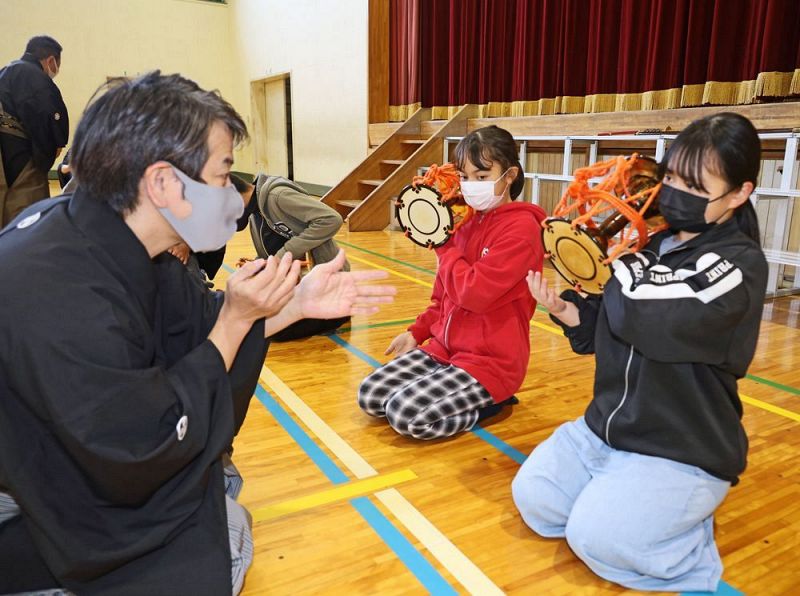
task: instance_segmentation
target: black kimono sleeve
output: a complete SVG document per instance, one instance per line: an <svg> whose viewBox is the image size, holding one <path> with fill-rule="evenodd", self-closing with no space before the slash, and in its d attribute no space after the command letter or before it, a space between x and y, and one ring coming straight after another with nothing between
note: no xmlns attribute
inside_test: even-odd
<svg viewBox="0 0 800 596"><path fill-rule="evenodd" d="M225 298L224 292L209 290L202 281L172 256L166 253L155 259L160 281L159 301L161 316L161 323L164 327L163 358L166 364L170 365L193 347L206 340L214 325ZM234 410L234 434L237 434L243 422L266 355L268 341L265 337L264 319L255 322L241 345L228 375Z"/></svg>
<svg viewBox="0 0 800 596"><path fill-rule="evenodd" d="M22 124L32 145L32 157L35 167L40 170L48 170L53 164L58 148L66 146L68 139L69 124L68 113L60 92L53 82L48 80L44 82L37 82L28 95L18 103L18 118Z"/></svg>

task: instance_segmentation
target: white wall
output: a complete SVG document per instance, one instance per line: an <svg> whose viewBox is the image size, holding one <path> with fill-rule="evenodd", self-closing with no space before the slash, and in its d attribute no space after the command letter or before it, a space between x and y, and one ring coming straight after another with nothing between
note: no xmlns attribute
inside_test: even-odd
<svg viewBox="0 0 800 596"><path fill-rule="evenodd" d="M285 72L291 75L294 171L295 180L332 186L364 159L367 148L367 74L368 0L229 0L233 18L234 41L242 74L237 91L238 105L251 123L249 101L250 81ZM251 151L242 163L253 164Z"/></svg>
<svg viewBox="0 0 800 596"><path fill-rule="evenodd" d="M234 81L237 77L229 6L193 0L25 0L0 0L0 67L20 57L29 38L38 34L52 35L63 47L61 70L55 81L62 93L70 115L71 135L87 102L99 85L105 82L107 76L134 75L158 68L167 73L178 72L206 88L217 88L230 102L233 97Z"/></svg>
<svg viewBox="0 0 800 596"><path fill-rule="evenodd" d="M157 68L165 72L178 72L196 81L204 88L217 88L243 116L251 129L250 100L250 81L281 72L291 72L295 179L328 186L336 183L365 158L367 147L367 0L230 0L228 5L191 0L0 0L0 66L20 57L30 36L48 33L63 45L61 72L55 80L66 100L73 132L82 111L95 89L110 76L133 75ZM252 142L237 152L235 170L254 172Z"/></svg>

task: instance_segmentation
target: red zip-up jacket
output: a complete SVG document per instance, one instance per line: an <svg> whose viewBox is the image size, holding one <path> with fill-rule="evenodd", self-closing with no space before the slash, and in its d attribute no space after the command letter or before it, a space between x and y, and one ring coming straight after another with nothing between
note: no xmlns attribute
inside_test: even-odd
<svg viewBox="0 0 800 596"><path fill-rule="evenodd" d="M529 322L536 306L525 281L528 270L541 271L543 262L543 250L541 242L541 223L547 214L539 207L533 204L512 202L485 213L478 213L461 227L449 242L436 250L439 262L431 304L408 329L422 349L439 361L452 364L468 372L484 386L497 403L507 399L522 385L530 355Z"/></svg>

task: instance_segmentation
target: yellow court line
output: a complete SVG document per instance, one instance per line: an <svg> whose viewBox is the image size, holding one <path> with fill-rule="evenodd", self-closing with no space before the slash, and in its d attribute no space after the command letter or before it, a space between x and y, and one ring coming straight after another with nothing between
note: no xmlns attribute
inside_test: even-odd
<svg viewBox="0 0 800 596"><path fill-rule="evenodd" d="M348 260L358 262L380 270L382 270L402 278L424 286L429 288L433 288L433 284L421 280L399 272L397 271L358 257L354 256L348 254Z"/></svg>
<svg viewBox="0 0 800 596"><path fill-rule="evenodd" d="M751 397L740 393L739 396L742 402L768 411L781 416L788 418L797 422L800 422L800 414Z"/></svg>
<svg viewBox="0 0 800 596"><path fill-rule="evenodd" d="M470 594L502 595L503 591L488 578L479 567L465 555L437 528L394 488L389 488L376 493L376 497ZM375 469L328 425L267 366L262 366L260 380L271 388L273 392L340 461L352 473L359 479L377 475Z"/></svg>
<svg viewBox="0 0 800 596"><path fill-rule="evenodd" d="M367 265L371 267L385 271L389 273L427 287L432 287L432 284L399 272L395 270L372 262L361 258L350 255L348 259ZM531 325L563 337L562 331L554 326L548 325L534 321L531 321Z"/></svg>
<svg viewBox="0 0 800 596"><path fill-rule="evenodd" d="M530 325L544 330L562 337L564 336L562 330L554 326L541 323L531 320Z"/></svg>
<svg viewBox="0 0 800 596"><path fill-rule="evenodd" d="M751 405L781 416L800 422L800 414L775 406L763 401L740 394L742 401ZM419 280L398 272L386 267L381 266L366 260L355 257L347 257L351 259L362 263L388 272L398 276L426 286L431 287L431 285ZM565 336L559 328L532 320L530 325L560 336Z"/></svg>
<svg viewBox="0 0 800 596"><path fill-rule="evenodd" d="M260 508L252 512L253 521L259 522L310 509L323 505L363 496L417 478L416 474L411 470L400 471L355 481L316 493Z"/></svg>

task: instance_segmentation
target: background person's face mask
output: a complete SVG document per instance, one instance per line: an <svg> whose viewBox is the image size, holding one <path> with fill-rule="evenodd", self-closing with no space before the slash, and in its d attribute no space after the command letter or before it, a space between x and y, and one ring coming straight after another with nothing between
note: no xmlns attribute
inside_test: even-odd
<svg viewBox="0 0 800 596"><path fill-rule="evenodd" d="M507 172L506 170L497 180L491 181L461 181L460 186L461 192L467 205L478 211L485 211L493 208L503 200L505 189L499 196L494 194L495 185L499 180L503 179Z"/></svg>
<svg viewBox="0 0 800 596"><path fill-rule="evenodd" d="M191 204L192 210L186 218L178 218L167 208L160 208L160 212L191 249L195 252L207 252L216 250L224 246L236 232L236 221L242 215L244 208L242 197L232 184L222 187L212 186L195 181L173 166L173 170L183 184L183 197Z"/></svg>
<svg viewBox="0 0 800 596"><path fill-rule="evenodd" d="M716 221L707 222L705 218L706 206L725 197L730 191L714 199L708 200L703 197L663 184L659 193L659 210L669 226L673 230L694 233L702 233L716 225Z"/></svg>

